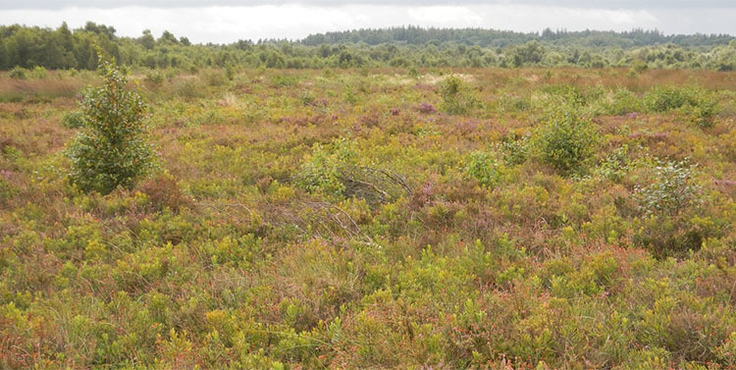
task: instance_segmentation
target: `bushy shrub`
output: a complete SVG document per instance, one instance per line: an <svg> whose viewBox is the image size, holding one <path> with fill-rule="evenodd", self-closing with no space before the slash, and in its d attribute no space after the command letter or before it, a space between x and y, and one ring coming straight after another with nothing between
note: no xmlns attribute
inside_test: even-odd
<svg viewBox="0 0 736 370"><path fill-rule="evenodd" d="M639 226L635 228L634 242L641 245L651 251L656 257L679 256L684 256L691 250L698 250L707 238L716 237L721 234L721 224L708 217L704 217L699 210L701 195L701 190L694 180L694 169L682 162L666 162L657 164L651 176L656 180L645 186L636 186L635 191L635 198L639 204L639 210L642 216Z"/></svg>
<svg viewBox="0 0 736 370"><path fill-rule="evenodd" d="M685 162L667 162L658 164L654 167L654 177L656 180L651 184L641 187L637 187L635 190L639 205L641 211L646 214L653 214L657 213L672 214L680 212L695 204L698 198L699 188L693 181L694 174L692 167L687 166Z"/></svg>
<svg viewBox="0 0 736 370"><path fill-rule="evenodd" d="M544 88L544 91L551 96L553 101L559 102L574 106L582 106L586 104L588 99L580 88L567 84L561 85L551 85Z"/></svg>
<svg viewBox="0 0 736 370"><path fill-rule="evenodd" d="M494 187L501 181L502 171L500 166L490 153L483 151L478 151L470 154L465 165L465 171L468 176L476 180L481 186L492 189Z"/></svg>
<svg viewBox="0 0 736 370"><path fill-rule="evenodd" d="M313 147L311 155L308 161L303 164L301 170L297 183L309 192L320 192L337 196L342 195L345 190L345 186L340 179L340 174L345 167L353 165L355 160L356 154L350 147L349 142L344 140L338 142L329 150L318 144Z"/></svg>
<svg viewBox="0 0 736 370"><path fill-rule="evenodd" d="M479 101L472 96L468 88L462 79L459 77L453 75L444 79L440 85L440 92L442 99L441 110L449 114L462 114L466 113L473 108L479 105Z"/></svg>
<svg viewBox="0 0 736 370"><path fill-rule="evenodd" d="M307 106L311 105L315 102L316 98L313 94L307 91L302 91L299 95L299 101L300 101L302 105Z"/></svg>
<svg viewBox="0 0 736 370"><path fill-rule="evenodd" d="M715 117L718 113L718 104L716 99L710 94L703 90L698 89L692 91L688 104L682 107L681 110L691 122L702 128L707 128L713 126Z"/></svg>
<svg viewBox="0 0 736 370"><path fill-rule="evenodd" d="M115 64L100 57L100 69L104 77L103 86L87 89L81 104L83 129L65 151L72 162L72 168L68 178L83 191L96 191L107 194L119 186L132 187L137 179L151 171L154 163L154 155L144 135L145 104L139 94L126 89L126 79L117 68Z"/></svg>
<svg viewBox="0 0 736 370"><path fill-rule="evenodd" d="M672 87L654 87L647 92L644 98L644 103L647 109L652 112L663 112L675 110L679 110L692 122L702 128L713 126L713 119L717 113L717 102L713 96L701 88L693 87L680 88Z"/></svg>
<svg viewBox="0 0 736 370"><path fill-rule="evenodd" d="M552 109L545 117L545 122L534 138L534 147L538 158L544 163L550 165L563 174L568 174L582 170L584 164L593 157L597 146L600 140L596 127L589 121L580 116L578 112L572 106L562 105Z"/></svg>
<svg viewBox="0 0 736 370"><path fill-rule="evenodd" d="M623 115L629 113L640 111L643 108L641 100L636 94L625 88L618 88L612 93L608 99L603 101L603 109L606 114L615 115Z"/></svg>
<svg viewBox="0 0 736 370"><path fill-rule="evenodd" d="M25 68L17 66L10 70L9 75L11 78L16 79L25 79L29 77L29 75L30 71Z"/></svg>
<svg viewBox="0 0 736 370"><path fill-rule="evenodd" d="M61 121L62 126L66 128L74 129L83 127L84 123L84 117L82 112L76 111L72 111L74 112L69 112L65 114Z"/></svg>
<svg viewBox="0 0 736 370"><path fill-rule="evenodd" d="M500 145L500 150L502 151L504 163L509 166L515 166L524 163L528 158L529 154L530 140L529 136L515 136L504 138Z"/></svg>
<svg viewBox="0 0 736 370"><path fill-rule="evenodd" d="M594 171L595 174L613 181L619 181L626 174L629 169L628 150L628 146L625 145L616 149L601 159L601 161Z"/></svg>
<svg viewBox="0 0 736 370"><path fill-rule="evenodd" d="M686 90L680 88L663 86L657 86L650 89L644 96L644 102L647 109L652 112L663 112L673 110L681 107L689 102L689 95Z"/></svg>
<svg viewBox="0 0 736 370"><path fill-rule="evenodd" d="M47 69L41 66L35 66L30 72L30 76L33 78L38 79L42 79L47 77Z"/></svg>
<svg viewBox="0 0 736 370"><path fill-rule="evenodd" d="M223 72L216 70L209 70L204 73L202 77L205 82L208 86L220 86L224 85L228 82L228 78Z"/></svg>
<svg viewBox="0 0 736 370"><path fill-rule="evenodd" d="M161 84L165 79L165 76L161 71L154 69L146 72L146 74L145 81L146 81L152 85L157 86Z"/></svg>
<svg viewBox="0 0 736 370"><path fill-rule="evenodd" d="M435 113L436 111L435 107L431 104L424 102L426 103L421 103L416 107L417 111L424 114L428 114Z"/></svg>

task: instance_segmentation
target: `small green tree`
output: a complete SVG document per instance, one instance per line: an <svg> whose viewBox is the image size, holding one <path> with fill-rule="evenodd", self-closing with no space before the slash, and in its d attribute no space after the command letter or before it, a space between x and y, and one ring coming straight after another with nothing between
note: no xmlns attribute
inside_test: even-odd
<svg viewBox="0 0 736 370"><path fill-rule="evenodd" d="M126 89L126 78L119 70L114 61L107 61L99 54L99 69L104 78L102 86L85 90L81 106L82 114L81 121L82 129L64 153L72 160L72 168L69 175L71 182L84 191L97 191L105 195L119 186L131 188L137 179L151 171L154 166L154 155L150 145L146 142L144 120L147 107L138 93Z"/></svg>

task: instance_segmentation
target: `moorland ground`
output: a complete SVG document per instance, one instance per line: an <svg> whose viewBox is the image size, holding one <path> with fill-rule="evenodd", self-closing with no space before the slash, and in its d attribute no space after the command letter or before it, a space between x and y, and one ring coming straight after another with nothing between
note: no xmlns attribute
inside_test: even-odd
<svg viewBox="0 0 736 370"><path fill-rule="evenodd" d="M62 153L79 129L78 103L83 86L101 83L95 72L57 71L19 78L0 73L0 368L196 368L636 368L733 368L736 364L736 129L736 73L688 70L558 69L359 69L337 70L203 69L195 73L173 70L133 71L128 88L139 90L149 105L148 136L158 155L158 170L132 187L107 194L84 193L67 181L71 163Z"/></svg>

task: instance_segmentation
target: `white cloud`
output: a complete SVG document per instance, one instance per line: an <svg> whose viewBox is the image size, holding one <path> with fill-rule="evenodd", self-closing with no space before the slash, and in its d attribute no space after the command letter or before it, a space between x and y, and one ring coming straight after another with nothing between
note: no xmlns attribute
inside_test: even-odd
<svg viewBox="0 0 736 370"><path fill-rule="evenodd" d="M477 13L473 12L469 7L451 6L427 6L423 7L410 7L407 11L410 23L425 26L442 26L455 27L462 25L469 27L478 26L483 23L483 17Z"/></svg>
<svg viewBox="0 0 736 370"><path fill-rule="evenodd" d="M144 29L151 29L156 36L167 30L178 36L187 36L194 42L232 42L242 39L279 38L299 39L313 33L354 29L412 25L444 27L479 27L529 32L540 31L545 28L576 30L591 29L624 31L637 27L648 29L656 28L668 33L736 33L736 9L621 9L617 10L537 5L496 4L486 5L469 4L460 6L440 5L419 6L413 5L382 5L354 4L341 6L294 4L278 5L181 7L174 8L130 6L105 9L75 7L59 9L12 9L0 10L0 24L23 24L56 27L66 20L72 28L83 26L87 20L114 26L122 36L139 36Z"/></svg>

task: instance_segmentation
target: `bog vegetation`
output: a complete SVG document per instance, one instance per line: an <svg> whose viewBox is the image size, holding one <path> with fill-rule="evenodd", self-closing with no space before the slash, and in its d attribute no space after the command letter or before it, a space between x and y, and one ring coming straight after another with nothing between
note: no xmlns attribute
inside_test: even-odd
<svg viewBox="0 0 736 370"><path fill-rule="evenodd" d="M150 69L128 64L128 68L102 64L101 73L77 70L2 72L0 82L0 368L15 369L318 369L323 368L732 369L736 358L736 73L707 70L540 68L328 68L313 70L251 68L235 65Z"/></svg>

